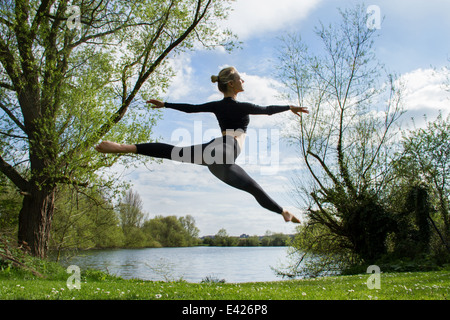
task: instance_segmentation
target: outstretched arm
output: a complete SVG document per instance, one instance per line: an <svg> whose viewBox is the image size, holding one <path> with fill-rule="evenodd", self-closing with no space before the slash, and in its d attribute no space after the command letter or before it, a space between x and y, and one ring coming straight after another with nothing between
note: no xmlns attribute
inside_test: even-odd
<svg viewBox="0 0 450 320"><path fill-rule="evenodd" d="M295 114L301 117L300 113L309 113L308 108L303 107L291 106L286 105L284 106L270 105L272 106L260 106L250 103L242 103L243 108L250 114L262 114L271 115L283 112L290 110Z"/></svg>
<svg viewBox="0 0 450 320"><path fill-rule="evenodd" d="M309 112L308 108L304 107L290 106L291 111L295 114L299 116L301 116L300 112L301 113L304 113L309 114Z"/></svg>
<svg viewBox="0 0 450 320"><path fill-rule="evenodd" d="M163 102L155 99L151 99L146 102L153 104L152 108L163 108L163 107L172 109L180 111L187 113L210 112L214 112L214 103L210 102L198 105L191 104L173 103Z"/></svg>

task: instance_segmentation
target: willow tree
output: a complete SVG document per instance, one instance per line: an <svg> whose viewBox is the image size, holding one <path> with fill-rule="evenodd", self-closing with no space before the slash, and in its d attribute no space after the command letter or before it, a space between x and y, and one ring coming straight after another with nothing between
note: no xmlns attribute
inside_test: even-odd
<svg viewBox="0 0 450 320"><path fill-rule="evenodd" d="M430 194L431 202L436 212L425 217L424 225L428 223L427 219L431 222L447 251L450 252L450 182L450 114L445 120L440 112L435 121L427 123L426 128L419 128L408 132L402 142L401 154L396 164L396 170L402 179L398 179L400 184L407 184L413 190L420 189L422 183L428 186L427 190ZM435 217L442 225L442 233L434 220Z"/></svg>
<svg viewBox="0 0 450 320"><path fill-rule="evenodd" d="M353 8L340 11L341 18L339 23L327 26L322 23L315 31L321 49L311 52L305 42L297 35L286 37L280 60L280 77L287 87L292 98L296 98L301 106L309 107L311 113L296 123L291 135L299 149L305 163L308 176L312 184L299 185L299 194L306 195L305 200L309 207L307 211L309 222L305 231L314 234L313 229L320 230L320 236L313 236L308 246L321 252L334 248L334 253L349 252L366 261L374 260L386 251L385 239L390 229L390 215L382 203L383 191L390 168L390 143L393 137L393 128L401 112L401 89L394 77L387 74L375 55L374 45L377 29L371 28L366 8L358 6Z"/></svg>
<svg viewBox="0 0 450 320"><path fill-rule="evenodd" d="M217 22L226 17L230 0L88 0L43 0L39 1L21 0L0 0L0 172L13 182L23 197L23 202L19 217L18 241L31 249L32 254L42 257L46 255L57 188L60 183L80 187L91 185L98 177L97 173L100 168L112 165L118 158L105 159L93 151L92 146L106 135L119 141L148 139L158 115L141 103L146 96L159 96L167 86L171 75L168 56L200 44L207 46L224 45L229 49L232 44L232 36L218 27Z"/></svg>

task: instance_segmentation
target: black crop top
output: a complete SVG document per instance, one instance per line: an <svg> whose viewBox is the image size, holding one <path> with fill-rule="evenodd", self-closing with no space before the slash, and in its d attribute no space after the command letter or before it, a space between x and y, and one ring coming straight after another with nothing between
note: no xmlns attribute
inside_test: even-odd
<svg viewBox="0 0 450 320"><path fill-rule="evenodd" d="M290 110L290 106L277 106L273 105L265 107L259 106L251 103L239 102L231 98L225 98L221 100L198 105L171 103L166 102L165 107L188 113L210 112L215 114L222 132L226 131L227 129L236 130L242 129L246 133L250 119L249 115L270 115Z"/></svg>

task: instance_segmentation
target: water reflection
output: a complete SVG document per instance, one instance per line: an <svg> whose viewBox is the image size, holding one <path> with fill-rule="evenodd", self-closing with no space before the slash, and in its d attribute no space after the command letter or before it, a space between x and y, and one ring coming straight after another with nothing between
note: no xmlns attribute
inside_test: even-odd
<svg viewBox="0 0 450 320"><path fill-rule="evenodd" d="M69 259L64 259L63 263L67 265L74 264L82 268L91 268L109 272L127 279L133 278L158 281L173 281L181 279L191 282L200 282L208 276L217 279L224 279L228 283L274 281L283 280L275 274L271 267L277 268L287 263L287 247L191 247L189 248L158 248L134 249L96 250L85 252Z"/></svg>

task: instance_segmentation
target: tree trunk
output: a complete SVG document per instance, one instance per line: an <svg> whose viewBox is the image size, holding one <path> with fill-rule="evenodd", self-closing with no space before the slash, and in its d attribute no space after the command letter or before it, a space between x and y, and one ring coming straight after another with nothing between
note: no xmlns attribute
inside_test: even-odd
<svg viewBox="0 0 450 320"><path fill-rule="evenodd" d="M19 215L19 226L18 239L19 245L22 245L30 250L31 254L36 257L45 258L47 254L51 226L55 203L56 187L44 187L40 188L34 187L30 194L25 196L23 200L23 205Z"/></svg>

